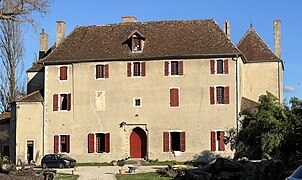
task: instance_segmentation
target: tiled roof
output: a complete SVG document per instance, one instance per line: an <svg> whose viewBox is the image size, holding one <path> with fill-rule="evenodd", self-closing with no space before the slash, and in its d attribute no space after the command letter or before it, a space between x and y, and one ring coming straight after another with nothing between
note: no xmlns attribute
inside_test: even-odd
<svg viewBox="0 0 302 180"><path fill-rule="evenodd" d="M43 64L42 64L38 62L35 63L31 66L33 67L31 67L25 72L38 72L42 70L43 68Z"/></svg>
<svg viewBox="0 0 302 180"><path fill-rule="evenodd" d="M43 92L42 90L39 90L35 91L23 97L22 97L15 102L42 102L43 100Z"/></svg>
<svg viewBox="0 0 302 180"><path fill-rule="evenodd" d="M278 62L282 60L276 56L257 33L252 26L240 41L237 46L241 52L245 55L247 62Z"/></svg>
<svg viewBox="0 0 302 180"><path fill-rule="evenodd" d="M256 110L259 105L260 104L250 99L243 97L241 99L241 111L246 110L252 110L252 111Z"/></svg>
<svg viewBox="0 0 302 180"><path fill-rule="evenodd" d="M98 26L81 26L74 29L71 34L64 39L62 43L41 61L47 63L61 63L73 61L117 60L153 59L172 58L179 58L203 56L211 57L216 56L233 56L241 53L234 44L228 39L215 20L211 19L207 20L170 21L124 23ZM143 53L132 53L128 45L124 43L132 32L139 31L146 39L144 45Z"/></svg>
<svg viewBox="0 0 302 180"><path fill-rule="evenodd" d="M0 122L4 122L9 120L10 118L10 112L2 112L4 113L0 114Z"/></svg>

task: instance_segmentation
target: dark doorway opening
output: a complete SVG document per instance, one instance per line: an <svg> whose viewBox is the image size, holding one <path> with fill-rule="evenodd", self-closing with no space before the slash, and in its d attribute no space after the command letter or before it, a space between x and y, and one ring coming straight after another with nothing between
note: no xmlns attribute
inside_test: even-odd
<svg viewBox="0 0 302 180"><path fill-rule="evenodd" d="M27 160L29 165L30 163L33 159L34 147L34 141L27 141Z"/></svg>

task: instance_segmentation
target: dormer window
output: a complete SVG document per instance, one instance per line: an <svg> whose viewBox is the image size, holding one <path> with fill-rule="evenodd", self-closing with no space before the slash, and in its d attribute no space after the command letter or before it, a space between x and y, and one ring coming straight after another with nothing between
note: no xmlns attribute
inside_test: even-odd
<svg viewBox="0 0 302 180"><path fill-rule="evenodd" d="M134 30L127 38L123 43L123 44L127 44L130 49L132 53L142 53L144 45L144 43L146 39L141 33L136 30Z"/></svg>
<svg viewBox="0 0 302 180"><path fill-rule="evenodd" d="M141 51L142 49L142 42L141 41L143 40L138 37L134 36L132 38L132 51Z"/></svg>

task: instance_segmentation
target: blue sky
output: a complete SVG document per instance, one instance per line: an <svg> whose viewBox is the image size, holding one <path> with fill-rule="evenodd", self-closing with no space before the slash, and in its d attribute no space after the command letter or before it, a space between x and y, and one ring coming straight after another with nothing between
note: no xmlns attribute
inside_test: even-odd
<svg viewBox="0 0 302 180"><path fill-rule="evenodd" d="M121 16L136 16L137 20L141 22L149 21L172 20L215 19L221 27L224 21L226 20L231 22L231 39L236 45L249 28L251 22L257 32L274 52L273 20L277 19L281 20L281 28L282 58L285 64L284 79L284 96L287 100L294 95L302 100L302 88L301 71L299 71L302 66L302 59L298 56L302 50L300 43L302 40L302 22L301 24L302 15L301 10L302 4L302 0L293 0L289 1L279 0L228 0L217 0L213 1L209 0L163 0L141 1L117 0L104 1L96 0L83 1L71 0L54 0L50 7L49 13L43 16L35 13L35 17L38 23L38 28L36 32L31 27L26 27L24 40L25 52L25 70L30 67L39 49L39 34L43 27L49 35L49 47L55 42L55 24L58 19L66 22L66 34L68 35L77 25L81 26L86 25L99 25L117 23L121 23Z"/></svg>

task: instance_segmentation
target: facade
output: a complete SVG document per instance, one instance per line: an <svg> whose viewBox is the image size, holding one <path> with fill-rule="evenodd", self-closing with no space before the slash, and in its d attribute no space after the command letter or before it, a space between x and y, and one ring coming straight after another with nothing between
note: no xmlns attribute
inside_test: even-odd
<svg viewBox="0 0 302 180"><path fill-rule="evenodd" d="M136 22L135 17L123 17L122 23L99 26L85 26L75 28L71 34L64 39L65 23L61 21L57 23L57 43L49 49L42 40L40 51L41 60L27 71L30 84L28 95L14 103L15 107L12 112L12 123L11 128L15 130L14 140L11 140L12 152L11 159L24 161L33 159L39 162L42 156L49 153L68 153L79 162L98 162L116 160L126 158L142 158L183 161L191 159L206 149L225 156L233 156L229 146L224 144L224 136L227 129L238 126L237 115L240 111L241 98L257 101L258 96L268 90L276 94L282 94L282 88L274 88L282 85L282 78L276 78L276 73L267 73L267 82L255 83L260 76L251 77L252 71L256 69L267 72L267 68L272 68L275 72L278 63L282 77L283 65L279 57L276 61L269 59L261 60L249 58L244 52L247 34L236 47L229 39L229 23L225 31L221 30L215 20ZM47 35L42 31L40 39L46 39ZM33 130L29 131L25 130L29 123ZM270 49L266 46L271 56L275 56ZM254 38L261 40L259 36L255 37Z"/></svg>

